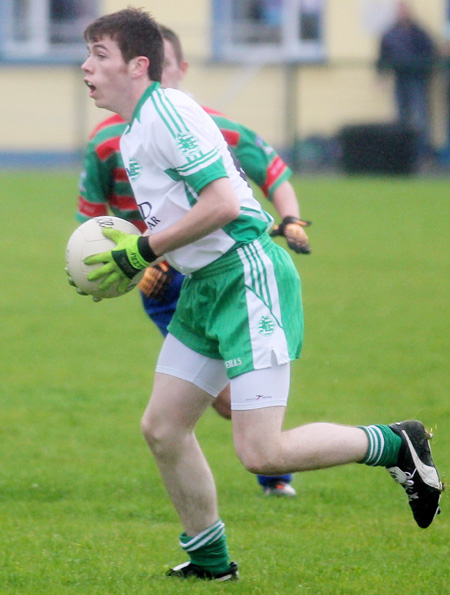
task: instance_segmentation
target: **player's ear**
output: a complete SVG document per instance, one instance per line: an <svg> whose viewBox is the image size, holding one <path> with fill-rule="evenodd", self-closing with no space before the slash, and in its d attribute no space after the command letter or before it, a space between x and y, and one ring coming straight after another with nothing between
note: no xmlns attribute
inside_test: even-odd
<svg viewBox="0 0 450 595"><path fill-rule="evenodd" d="M189 68L189 62L185 60L183 60L180 64L179 69L183 78L185 77Z"/></svg>
<svg viewBox="0 0 450 595"><path fill-rule="evenodd" d="M133 77L138 78L145 75L148 72L149 62L148 58L144 56L137 56L131 60L129 65L131 74Z"/></svg>

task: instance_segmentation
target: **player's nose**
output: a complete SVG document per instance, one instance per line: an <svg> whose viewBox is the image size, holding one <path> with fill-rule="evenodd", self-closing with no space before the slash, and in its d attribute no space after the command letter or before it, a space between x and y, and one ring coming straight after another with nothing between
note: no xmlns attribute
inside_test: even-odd
<svg viewBox="0 0 450 595"><path fill-rule="evenodd" d="M81 66L82 71L86 73L92 71L92 67L91 56L88 56L84 62Z"/></svg>

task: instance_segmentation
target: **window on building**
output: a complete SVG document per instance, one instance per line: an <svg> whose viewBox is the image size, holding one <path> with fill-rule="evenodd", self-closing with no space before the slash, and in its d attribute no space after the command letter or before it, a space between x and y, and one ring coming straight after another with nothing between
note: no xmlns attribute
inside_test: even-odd
<svg viewBox="0 0 450 595"><path fill-rule="evenodd" d="M85 43L82 35L85 28L99 13L98 0L0 0L0 56L6 60L45 60L70 61L82 59L86 55Z"/></svg>
<svg viewBox="0 0 450 595"><path fill-rule="evenodd" d="M213 54L215 59L223 61L256 62L277 62L292 61L305 62L324 59L323 22L326 0L230 0L226 3L221 0L213 0Z"/></svg>

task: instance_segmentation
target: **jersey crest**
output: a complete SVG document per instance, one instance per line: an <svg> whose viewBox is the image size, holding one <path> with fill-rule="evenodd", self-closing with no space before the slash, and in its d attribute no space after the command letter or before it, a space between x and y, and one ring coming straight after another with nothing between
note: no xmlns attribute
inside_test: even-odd
<svg viewBox="0 0 450 595"><path fill-rule="evenodd" d="M132 159L129 164L129 168L126 168L127 170L128 175L131 181L136 181L140 176L142 172L142 166L136 159Z"/></svg>
<svg viewBox="0 0 450 595"><path fill-rule="evenodd" d="M189 158L197 157L201 153L196 137L192 133L188 132L179 132L176 137L176 141L178 149Z"/></svg>

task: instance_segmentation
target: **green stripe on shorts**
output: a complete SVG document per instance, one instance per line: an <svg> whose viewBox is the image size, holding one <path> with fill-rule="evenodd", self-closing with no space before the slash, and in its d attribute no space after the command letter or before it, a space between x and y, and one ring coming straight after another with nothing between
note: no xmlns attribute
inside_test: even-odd
<svg viewBox="0 0 450 595"><path fill-rule="evenodd" d="M168 331L193 350L212 358L224 360L230 378L246 372L288 362L299 357L303 339L303 317L300 279L290 256L285 250L273 242L267 234L263 234L258 240L240 247L195 273L184 281L174 317Z"/></svg>

